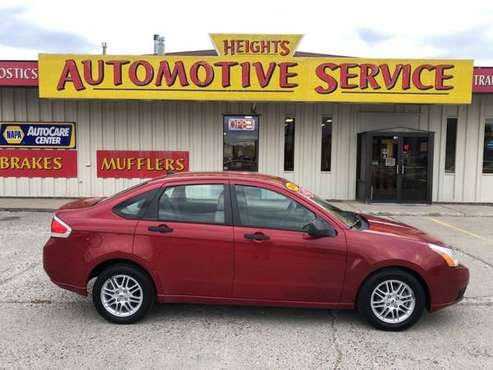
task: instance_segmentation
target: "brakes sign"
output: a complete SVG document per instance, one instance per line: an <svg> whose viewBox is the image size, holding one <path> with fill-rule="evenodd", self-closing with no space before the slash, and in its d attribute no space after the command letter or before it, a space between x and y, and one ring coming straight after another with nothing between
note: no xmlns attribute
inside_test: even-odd
<svg viewBox="0 0 493 370"><path fill-rule="evenodd" d="M75 148L75 123L45 123L41 122L37 123L11 122L0 122L0 147L23 147L60 148Z"/></svg>

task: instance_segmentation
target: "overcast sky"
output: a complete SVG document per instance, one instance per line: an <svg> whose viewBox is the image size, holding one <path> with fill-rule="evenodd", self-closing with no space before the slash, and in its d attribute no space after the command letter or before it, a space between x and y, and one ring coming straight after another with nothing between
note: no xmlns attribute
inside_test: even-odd
<svg viewBox="0 0 493 370"><path fill-rule="evenodd" d="M38 52L100 53L102 40L108 42L108 54L142 54L153 53L152 35L158 33L166 36L166 51L196 50L213 48L207 33L213 32L234 33L301 33L305 35L297 50L353 56L399 58L470 58L475 60L475 65L493 65L493 0L446 1L420 0L396 1L310 1L278 0L165 1L140 0L136 1L86 0L75 1L63 0L0 0L0 59L37 59Z"/></svg>

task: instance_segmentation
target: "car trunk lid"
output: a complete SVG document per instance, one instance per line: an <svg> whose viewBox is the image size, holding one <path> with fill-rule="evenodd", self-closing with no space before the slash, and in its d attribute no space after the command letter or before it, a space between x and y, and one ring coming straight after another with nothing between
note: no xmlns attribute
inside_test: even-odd
<svg viewBox="0 0 493 370"><path fill-rule="evenodd" d="M86 208L90 207L95 205L104 199L106 198L104 197L93 197L91 198L83 198L72 201L65 204L60 207L59 210L77 209Z"/></svg>

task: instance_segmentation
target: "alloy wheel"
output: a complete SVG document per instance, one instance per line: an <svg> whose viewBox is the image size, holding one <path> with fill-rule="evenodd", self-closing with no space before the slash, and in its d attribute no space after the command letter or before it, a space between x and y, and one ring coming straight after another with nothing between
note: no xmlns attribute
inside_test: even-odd
<svg viewBox="0 0 493 370"><path fill-rule="evenodd" d="M110 277L103 283L100 294L101 302L106 311L115 316L120 317L129 317L136 313L140 308L143 302L144 297L142 287L135 278L125 274L119 274Z"/></svg>
<svg viewBox="0 0 493 370"><path fill-rule="evenodd" d="M380 320L386 323L393 324L402 323L411 316L414 311L416 304L416 299L415 294L409 285L402 281L398 280L385 280L375 287L371 294L370 304L373 314Z"/></svg>

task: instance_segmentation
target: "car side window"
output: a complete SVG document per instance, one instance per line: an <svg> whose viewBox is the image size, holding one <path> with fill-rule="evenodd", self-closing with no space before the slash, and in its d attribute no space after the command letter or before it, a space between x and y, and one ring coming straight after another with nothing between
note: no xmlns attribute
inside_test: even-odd
<svg viewBox="0 0 493 370"><path fill-rule="evenodd" d="M179 221L199 223L225 224L224 197L224 184L198 184L196 185L186 185L167 187L161 196L159 202L158 219L165 221Z"/></svg>
<svg viewBox="0 0 493 370"><path fill-rule="evenodd" d="M157 193L159 189L155 189L150 191L143 193L131 198L124 201L112 208L114 212L122 217L130 219L137 219L141 218L145 210L145 208L154 197Z"/></svg>
<svg viewBox="0 0 493 370"><path fill-rule="evenodd" d="M297 202L277 192L262 188L251 186L235 185L235 191L239 214L239 221L242 226L263 227L267 228L284 229L302 231L304 226L316 218L315 214Z"/></svg>

